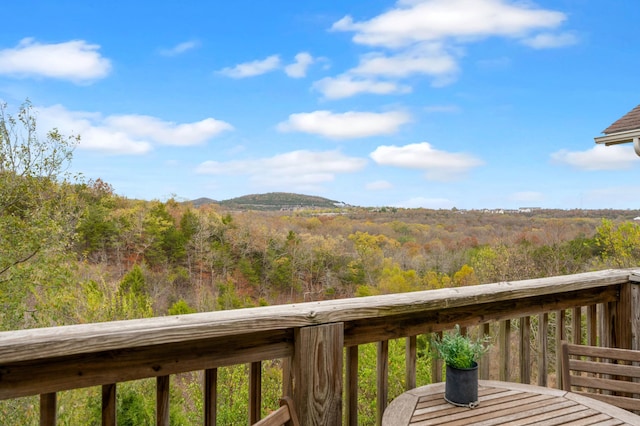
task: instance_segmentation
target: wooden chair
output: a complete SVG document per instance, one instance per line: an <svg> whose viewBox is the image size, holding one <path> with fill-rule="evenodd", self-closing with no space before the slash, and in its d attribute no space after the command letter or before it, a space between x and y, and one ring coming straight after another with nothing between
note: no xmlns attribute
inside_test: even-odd
<svg viewBox="0 0 640 426"><path fill-rule="evenodd" d="M562 378L563 390L569 391L600 400L625 409L636 412L640 410L640 351L623 349L609 348L570 344L562 341Z"/></svg>
<svg viewBox="0 0 640 426"><path fill-rule="evenodd" d="M295 409L293 401L290 397L286 396L280 399L280 408L254 424L254 426L300 426L300 424Z"/></svg>

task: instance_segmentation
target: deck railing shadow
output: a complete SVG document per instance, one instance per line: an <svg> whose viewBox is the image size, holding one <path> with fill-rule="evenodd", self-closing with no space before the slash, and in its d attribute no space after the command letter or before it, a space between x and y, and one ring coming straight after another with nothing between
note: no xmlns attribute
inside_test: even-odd
<svg viewBox="0 0 640 426"><path fill-rule="evenodd" d="M0 400L40 394L40 425L56 425L57 392L92 386L102 386L102 425L116 425L117 383L148 378L157 378L157 425L169 425L169 393L171 374L204 370L203 398L204 402L203 425L216 425L218 367L249 363L249 420L251 424L261 417L261 365L264 360L283 359L283 394L293 398L302 425L358 425L358 376L359 346L370 343L377 344L377 423L390 398L388 381L389 340L406 338L406 388L416 387L417 335L443 332L458 324L468 331L495 336L493 356L482 358L480 377L561 387L561 376L555 374L556 357L560 357L559 345L562 340L601 346L640 349L640 281L632 270L606 270L591 273L418 292L146 319L6 332L0 333ZM433 362L432 380L442 381L442 366Z"/></svg>

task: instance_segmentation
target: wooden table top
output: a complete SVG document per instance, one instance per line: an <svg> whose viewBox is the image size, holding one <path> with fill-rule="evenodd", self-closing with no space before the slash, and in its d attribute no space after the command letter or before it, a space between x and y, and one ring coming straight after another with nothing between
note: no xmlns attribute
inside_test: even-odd
<svg viewBox="0 0 640 426"><path fill-rule="evenodd" d="M444 401L444 382L421 387L405 392L392 401L385 411L382 422L382 426L420 426L427 425L470 426L507 425L511 426L526 425L544 426L549 425L599 425L603 426L622 425L640 426L640 417L630 412L600 401L565 391L543 387L498 381L487 381L479 380L479 405L475 408L458 407Z"/></svg>

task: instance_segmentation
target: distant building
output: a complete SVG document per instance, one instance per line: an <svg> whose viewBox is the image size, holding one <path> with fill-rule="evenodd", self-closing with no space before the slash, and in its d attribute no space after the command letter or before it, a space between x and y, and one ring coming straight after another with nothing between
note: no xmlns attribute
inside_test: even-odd
<svg viewBox="0 0 640 426"><path fill-rule="evenodd" d="M606 135L593 138L597 144L605 144L606 146L625 143L633 143L636 154L640 157L640 104L632 110L612 124L602 132Z"/></svg>
<svg viewBox="0 0 640 426"><path fill-rule="evenodd" d="M541 210L541 207L521 207L517 210L521 213L530 213L534 211Z"/></svg>

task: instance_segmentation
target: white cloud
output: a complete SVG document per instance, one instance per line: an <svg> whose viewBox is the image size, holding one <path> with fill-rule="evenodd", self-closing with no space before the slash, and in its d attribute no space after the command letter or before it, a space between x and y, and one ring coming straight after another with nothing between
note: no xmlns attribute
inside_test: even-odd
<svg viewBox="0 0 640 426"><path fill-rule="evenodd" d="M350 97L358 94L365 93L378 94L409 93L412 89L408 86L399 84L395 82L383 81L379 81L374 79L356 78L348 74L344 74L334 78L329 77L319 80L313 84L313 88L322 94L325 99L340 99Z"/></svg>
<svg viewBox="0 0 640 426"><path fill-rule="evenodd" d="M285 72L289 77L296 78L301 78L306 76L306 72L309 65L313 64L314 59L309 53L305 52L300 52L295 57L295 62L285 67Z"/></svg>
<svg viewBox="0 0 640 426"><path fill-rule="evenodd" d="M522 37L536 30L546 30L558 27L566 20L565 13L537 8L530 3L520 2L510 2L506 0L423 0L421 1L399 1L394 8L367 21L355 22L350 16L346 16L332 25L332 30L354 32L353 42L367 45L397 48L411 45L418 42L451 39L465 41L491 36Z"/></svg>
<svg viewBox="0 0 640 426"><path fill-rule="evenodd" d="M114 115L105 118L104 122L107 126L137 137L148 138L158 143L166 145L185 146L201 144L225 131L234 129L231 125L225 122L211 118L207 118L197 122L180 124L164 121L155 117L142 115Z"/></svg>
<svg viewBox="0 0 640 426"><path fill-rule="evenodd" d="M395 133L401 125L410 121L410 116L404 112L394 111L382 113L362 112L349 112L338 114L328 111L314 111L316 112L291 114L287 121L280 123L277 127L280 132L301 132L315 134L334 139L344 139L361 138Z"/></svg>
<svg viewBox="0 0 640 426"><path fill-rule="evenodd" d="M336 78L320 80L313 86L328 99L344 98L362 93L389 94L406 93L412 90L397 81L413 75L424 75L430 78L433 87L442 87L455 81L460 73L459 58L464 54L463 46L491 37L503 37L517 39L529 46L537 49L566 46L576 43L578 39L569 33L554 33L566 19L566 15L561 12L540 8L528 2L508 0L398 0L395 7L368 20L356 21L348 15L333 24L330 30L352 32L354 42L380 49L362 56L358 65Z"/></svg>
<svg viewBox="0 0 640 426"><path fill-rule="evenodd" d="M454 57L443 49L442 45L438 43L425 43L418 48L410 49L398 54L389 56L381 53L371 53L361 57L359 65L348 72L358 75L379 76L397 78L403 78L415 74L424 74L434 76L442 76L456 74L458 71L458 65Z"/></svg>
<svg viewBox="0 0 640 426"><path fill-rule="evenodd" d="M0 50L0 74L22 77L46 77L72 81L78 83L86 82L106 77L111 69L111 63L98 52L100 45L90 44L82 40L76 40L54 44L42 44L37 42L32 38L25 38L14 48Z"/></svg>
<svg viewBox="0 0 640 426"><path fill-rule="evenodd" d="M569 165L578 169L590 171L603 170L613 170L628 169L637 164L640 158L636 156L631 145L616 145L610 146L600 145L596 145L592 148L585 151L575 151L561 150L551 154L551 159L555 162Z"/></svg>
<svg viewBox="0 0 640 426"><path fill-rule="evenodd" d="M328 77L318 81L313 84L313 88L321 93L325 99L340 99L350 97L361 93L382 94L391 94L395 93L399 94L411 92L411 88L405 85L401 85L395 82L383 81L379 81L372 79L355 78L347 74L343 74L335 78Z"/></svg>
<svg viewBox="0 0 640 426"><path fill-rule="evenodd" d="M523 43L531 47L536 49L557 48L569 46L578 43L578 39L576 35L569 33L554 34L552 33L542 33L523 40Z"/></svg>
<svg viewBox="0 0 640 426"><path fill-rule="evenodd" d="M393 186L390 182L383 180L377 180L379 181L375 181L367 183L365 187L368 190L374 191L383 190L387 190L393 188Z"/></svg>
<svg viewBox="0 0 640 426"><path fill-rule="evenodd" d="M200 46L200 42L196 40L191 40L184 42L180 43L168 49L161 49L160 52L161 55L170 57L179 55L188 51L195 49Z"/></svg>
<svg viewBox="0 0 640 426"><path fill-rule="evenodd" d="M430 144L425 142L401 146L380 146L369 155L377 164L405 168L425 170L425 176L428 180L447 181L458 179L470 170L483 164L481 160L469 154L463 153L451 153L434 149Z"/></svg>
<svg viewBox="0 0 640 426"><path fill-rule="evenodd" d="M362 158L348 157L337 151L314 152L305 150L299 150L266 158L227 162L207 161L199 165L195 171L200 174L221 175L248 175L251 181L260 186L289 188L293 190L304 189L318 189L321 184L333 181L338 174L353 173L358 171L365 167L367 160Z"/></svg>
<svg viewBox="0 0 640 426"><path fill-rule="evenodd" d="M234 67L228 67L221 70L218 72L229 77L238 79L260 75L273 71L279 68L281 64L279 55L273 55L261 60L257 60L239 64Z"/></svg>
<svg viewBox="0 0 640 426"><path fill-rule="evenodd" d="M395 207L406 208L417 208L440 209L450 209L454 207L454 203L450 200L445 198L433 198L419 197L415 197L408 200L399 203L394 205Z"/></svg>
<svg viewBox="0 0 640 426"><path fill-rule="evenodd" d="M120 115L104 116L100 113L79 111L70 111L60 105L48 107L37 107L39 125L41 129L47 129L56 128L66 135L80 135L81 139L78 148L102 152L107 154L134 155L144 154L152 150L155 144L183 146L202 143L224 131L232 129L229 124L210 118L198 122L181 124L163 121L155 117L135 115Z"/></svg>

